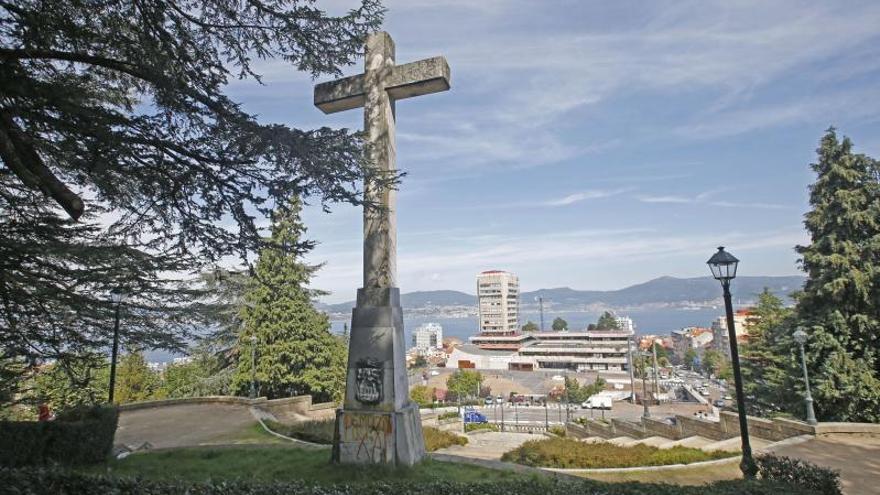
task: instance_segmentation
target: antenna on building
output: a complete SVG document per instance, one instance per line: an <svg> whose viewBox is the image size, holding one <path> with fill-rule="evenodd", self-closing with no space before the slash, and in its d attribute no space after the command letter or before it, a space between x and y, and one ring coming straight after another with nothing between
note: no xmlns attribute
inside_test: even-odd
<svg viewBox="0 0 880 495"><path fill-rule="evenodd" d="M543 303L544 299L543 296L538 296L534 298L539 302L540 320L540 331L544 333L544 316Z"/></svg>

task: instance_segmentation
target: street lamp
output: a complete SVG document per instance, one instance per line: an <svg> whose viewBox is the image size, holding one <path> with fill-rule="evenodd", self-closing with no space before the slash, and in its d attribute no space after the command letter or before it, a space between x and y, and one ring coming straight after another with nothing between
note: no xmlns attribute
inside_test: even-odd
<svg viewBox="0 0 880 495"><path fill-rule="evenodd" d="M642 365L643 371L642 369L643 401L643 418L650 418L650 413L647 398L646 375L647 377L647 365L645 360L647 353L645 352L640 352L641 359Z"/></svg>
<svg viewBox="0 0 880 495"><path fill-rule="evenodd" d="M808 334L799 326L792 336L799 346L800 350L805 386L805 392L806 413L807 423L811 425L816 425L817 421L815 415L809 382L805 356L804 346L808 338Z"/></svg>
<svg viewBox="0 0 880 495"><path fill-rule="evenodd" d="M739 260L728 252L724 251L724 247L720 247L707 262L714 278L720 281L722 286L725 305L733 371L735 384L742 450L742 460L740 464L740 468L746 478L754 478L757 473L757 466L754 461L750 445L741 371L738 353L738 347L735 328L730 290L730 283L735 278Z"/></svg>
<svg viewBox="0 0 880 495"><path fill-rule="evenodd" d="M108 402L112 405L114 401L115 382L119 340L121 302L125 299L126 294L120 287L111 291L110 295L112 301L115 305L115 318L111 356L111 363L109 387L108 398Z"/></svg>
<svg viewBox="0 0 880 495"><path fill-rule="evenodd" d="M249 396L250 399L255 399L257 395L256 388L256 350L257 340L258 340L256 335L251 335L250 338L252 354L252 361L251 380Z"/></svg>

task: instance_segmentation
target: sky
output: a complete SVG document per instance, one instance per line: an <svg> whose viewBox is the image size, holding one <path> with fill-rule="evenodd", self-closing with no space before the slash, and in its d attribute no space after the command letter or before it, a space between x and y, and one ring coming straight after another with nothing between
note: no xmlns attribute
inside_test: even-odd
<svg viewBox="0 0 880 495"><path fill-rule="evenodd" d="M880 2L698 1L626 1L388 0L384 27L395 40L397 64L443 55L452 69L451 90L397 102L397 166L406 173L398 195L398 284L402 291L450 289L474 293L476 273L493 268L517 273L523 291L566 286L578 289L613 290L664 275L687 277L709 275L705 262L720 244L741 259L739 275L798 275L795 245L809 242L802 225L817 143L829 125L854 140L855 150L880 158ZM265 85L234 81L227 92L264 122L278 122L301 128L363 126L362 109L326 115L312 105L312 88L316 81L280 61L260 63ZM342 204L328 214L315 205L304 211L309 237L319 243L307 260L324 264L311 285L331 292L325 302L352 301L361 281L361 210ZM317 2L336 13L356 5L354 1ZM345 69L346 76L362 72L362 63Z"/></svg>

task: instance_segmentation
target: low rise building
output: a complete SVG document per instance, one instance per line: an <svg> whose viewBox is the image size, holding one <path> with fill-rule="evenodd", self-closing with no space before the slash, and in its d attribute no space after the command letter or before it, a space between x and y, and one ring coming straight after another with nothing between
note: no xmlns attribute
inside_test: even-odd
<svg viewBox="0 0 880 495"><path fill-rule="evenodd" d="M734 316L734 324L736 336L738 343L743 343L748 340L749 328L757 322L760 318L749 308L737 310ZM719 316L712 324L711 328L713 335L713 347L723 353L729 360L730 356L730 348L729 333L727 327L727 321L725 316Z"/></svg>

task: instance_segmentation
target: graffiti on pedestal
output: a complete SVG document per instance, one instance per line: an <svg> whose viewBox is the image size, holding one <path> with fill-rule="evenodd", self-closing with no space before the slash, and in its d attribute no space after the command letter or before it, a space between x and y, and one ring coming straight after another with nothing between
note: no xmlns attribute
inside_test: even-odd
<svg viewBox="0 0 880 495"><path fill-rule="evenodd" d="M347 413L343 415L344 423L342 443L353 446L355 451L354 461L375 463L386 462L392 440L392 419L390 415L382 414L359 414Z"/></svg>

